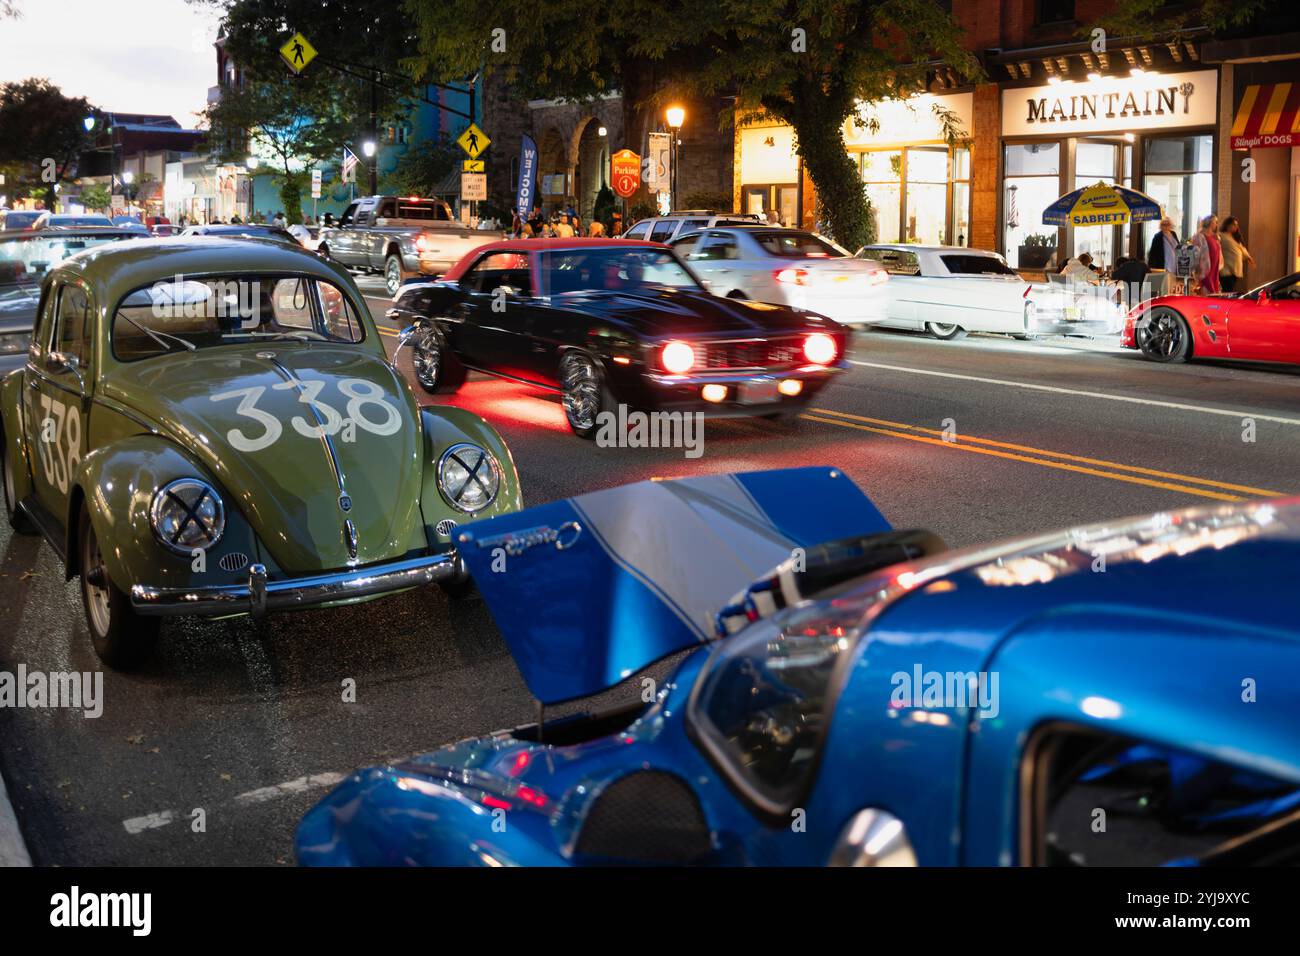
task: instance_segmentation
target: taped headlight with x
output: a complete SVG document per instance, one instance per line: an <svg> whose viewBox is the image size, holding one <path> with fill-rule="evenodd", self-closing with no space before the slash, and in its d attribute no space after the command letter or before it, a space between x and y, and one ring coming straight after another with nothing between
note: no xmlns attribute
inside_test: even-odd
<svg viewBox="0 0 1300 956"><path fill-rule="evenodd" d="M465 513L475 513L489 506L495 498L499 489L500 471L496 461L485 449L471 443L458 443L448 448L440 458L438 468L439 489L447 502L453 507Z"/></svg>
<svg viewBox="0 0 1300 956"><path fill-rule="evenodd" d="M225 520L223 503L214 488L197 479L179 479L168 484L158 491L151 506L151 521L154 532L164 546L177 553L189 554L196 549L207 550L219 541L224 531Z"/></svg>

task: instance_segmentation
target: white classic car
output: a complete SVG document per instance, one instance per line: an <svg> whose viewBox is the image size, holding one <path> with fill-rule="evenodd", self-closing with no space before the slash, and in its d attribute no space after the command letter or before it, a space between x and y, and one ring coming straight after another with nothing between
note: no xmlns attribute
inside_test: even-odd
<svg viewBox="0 0 1300 956"><path fill-rule="evenodd" d="M781 305L815 312L845 324L874 324L886 318L888 273L879 263L850 255L846 250L823 237L807 231L781 227L751 225L701 229L673 239L670 244L713 295Z"/></svg>
<svg viewBox="0 0 1300 956"><path fill-rule="evenodd" d="M887 327L924 330L938 339L955 339L969 332L1001 333L1023 338L1046 334L1102 334L1117 331L1123 320L1123 308L1114 301L1114 289L1105 286L1071 285L1056 282L1034 283L1020 277L998 253L964 247L878 244L860 248L855 257L880 263L889 272L887 318L874 324Z"/></svg>

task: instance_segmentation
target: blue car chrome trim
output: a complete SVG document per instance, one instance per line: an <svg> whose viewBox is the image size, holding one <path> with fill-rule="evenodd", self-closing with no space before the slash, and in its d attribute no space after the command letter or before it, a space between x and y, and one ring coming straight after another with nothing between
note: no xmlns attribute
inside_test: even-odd
<svg viewBox="0 0 1300 956"><path fill-rule="evenodd" d="M134 585L131 590L132 606L136 613L153 616L182 615L233 615L246 613L257 616L265 612L308 607L413 588L451 578L457 571L457 557L454 550L422 557L340 572L274 581L268 580L266 568L260 564L251 565L248 584L189 588L162 588Z"/></svg>
<svg viewBox="0 0 1300 956"><path fill-rule="evenodd" d="M573 546L583 531L582 525L575 521L569 521L556 528L541 526L492 536L475 541L472 532L461 533L458 540L462 544L476 543L480 549L490 549L501 548L510 556L517 556L534 547L547 544L554 544L557 551L563 551ZM444 522L440 522L438 528L440 533L448 534L456 527L453 521L444 532L443 527Z"/></svg>

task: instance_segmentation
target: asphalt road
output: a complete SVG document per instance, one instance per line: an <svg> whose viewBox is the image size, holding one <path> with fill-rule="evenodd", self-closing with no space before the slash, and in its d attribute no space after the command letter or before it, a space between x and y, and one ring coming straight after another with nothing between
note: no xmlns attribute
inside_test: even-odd
<svg viewBox="0 0 1300 956"><path fill-rule="evenodd" d="M599 448L569 436L557 400L514 384L474 378L451 400L486 417L505 435L520 469L526 502L534 503L645 478L814 464L837 465L858 483L897 527L928 527L956 546L1143 512L1300 491L1300 370L1238 365L1159 366L1101 343L1058 340L1029 343L974 337L948 344L904 333L873 332L854 337L852 367L804 415L786 422L735 420L708 423L703 458L687 460L681 450ZM453 740L530 720L535 710L483 603L452 604L432 588L353 608L277 616L263 622L168 622L155 660L138 674L104 673L105 711L98 719L56 710L0 709L0 761L32 856L38 864L291 864L293 827L326 786L357 766L400 758ZM0 670L96 670L75 584L65 584L52 551L34 538L17 538L0 529ZM343 703L343 683L356 681L356 703ZM372 297L372 310L381 317L385 301Z"/></svg>

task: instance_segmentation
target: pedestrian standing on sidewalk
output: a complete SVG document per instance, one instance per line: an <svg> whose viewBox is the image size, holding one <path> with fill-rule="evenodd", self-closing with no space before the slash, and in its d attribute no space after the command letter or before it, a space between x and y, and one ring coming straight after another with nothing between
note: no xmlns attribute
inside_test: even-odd
<svg viewBox="0 0 1300 956"><path fill-rule="evenodd" d="M1220 279L1222 290L1229 293L1234 292L1243 277L1246 264L1254 265L1255 263L1245 244L1241 233L1238 219L1234 215L1225 218L1219 230L1218 237L1220 241L1222 253L1222 265L1220 271Z"/></svg>
<svg viewBox="0 0 1300 956"><path fill-rule="evenodd" d="M605 233L604 225L598 220L593 220L589 227L588 236L592 238L605 238Z"/></svg>
<svg viewBox="0 0 1300 956"><path fill-rule="evenodd" d="M1167 216L1160 220L1159 229L1151 241L1147 256L1147 262L1151 269L1163 269L1170 272L1174 271L1176 263L1176 255L1179 239L1173 228L1172 220Z"/></svg>
<svg viewBox="0 0 1300 956"><path fill-rule="evenodd" d="M1200 228L1193 242L1196 253L1193 278L1194 286L1193 291L1203 294L1218 294L1221 290L1219 274L1222 263L1222 248L1217 233L1218 217L1212 214L1203 218L1200 223Z"/></svg>

